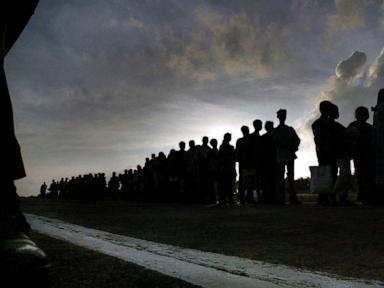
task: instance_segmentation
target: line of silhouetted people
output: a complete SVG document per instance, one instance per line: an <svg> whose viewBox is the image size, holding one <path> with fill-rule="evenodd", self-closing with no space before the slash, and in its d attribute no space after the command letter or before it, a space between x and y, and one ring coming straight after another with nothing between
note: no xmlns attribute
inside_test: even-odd
<svg viewBox="0 0 384 288"><path fill-rule="evenodd" d="M162 152L145 159L145 164L134 169L125 170L121 175L114 172L107 183L104 173L82 175L57 181L53 180L48 188L45 182L41 187L40 197L79 199L96 199L105 198L155 202L174 202L219 204L246 203L254 203L285 204L287 200L291 205L301 204L297 197L294 183L294 163L301 140L293 128L285 124L287 111L281 108L277 113L279 124L275 127L273 121L266 121L264 127L265 133L261 135L263 124L261 120L253 121L253 132L246 126L241 127L242 137L237 140L235 146L231 145L231 134L226 132L220 145L216 139L209 139L206 135L202 139L201 145L192 140L188 142L188 150L184 141L180 142L178 150L172 149L167 156ZM383 183L383 114L383 90L380 90L378 103L375 108L374 125L368 124L369 110L365 107L358 107L355 112L356 119L347 128L335 120L339 118L338 107L329 101L321 101L320 106L320 116L312 125L319 166L331 166L333 184L326 193L318 194L318 205L354 205L347 197L352 188L351 160L353 159L358 183L358 200L364 204L380 202ZM238 165L239 177L237 182L236 161Z"/></svg>
<svg viewBox="0 0 384 288"><path fill-rule="evenodd" d="M286 110L280 109L277 113L279 124L275 129L273 121L267 121L264 126L266 132L261 136L262 120L253 121L253 132L246 126L241 127L242 137L236 141L236 146L231 145L231 134L226 132L220 145L216 139L202 138L202 143L198 145L192 140L188 142L188 150L184 141L180 142L178 150L172 149L167 157L163 152L146 159L143 167L138 165L136 169L125 170L121 175L114 172L107 183L104 173L80 175L71 179L63 178L59 181L53 180L49 186L44 182L40 190L40 197L71 199L96 199L105 198L146 201L231 204L236 202L245 203L280 203L285 203L285 193L284 176L287 169L289 204L299 204L294 187L294 163L300 140L293 128L285 124L286 116ZM239 166L239 181L237 182L236 161ZM237 199L234 198L237 190Z"/></svg>
<svg viewBox="0 0 384 288"><path fill-rule="evenodd" d="M322 101L319 106L321 116L312 124L312 129L316 146L316 150L319 166L331 166L331 171L333 186L328 192L319 194L317 202L321 205L354 205L349 199L348 195L352 189L352 185L351 160L353 160L358 187L358 201L364 204L374 204L383 202L384 164L384 89L379 90L377 105L372 109L374 112L374 120L372 125L367 122L369 118L369 111L367 107L361 106L355 110L355 120L346 127L336 121L339 117L339 111L338 106L329 101Z"/></svg>

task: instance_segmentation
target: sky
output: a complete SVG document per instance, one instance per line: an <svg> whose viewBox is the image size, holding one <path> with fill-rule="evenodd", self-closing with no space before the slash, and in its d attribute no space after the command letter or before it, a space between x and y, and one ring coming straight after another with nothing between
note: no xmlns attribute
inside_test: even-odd
<svg viewBox="0 0 384 288"><path fill-rule="evenodd" d="M277 121L276 112L280 107L288 110L287 124L296 129L302 141L296 162L296 178L309 176L309 165L317 165L310 125L317 116L318 101L329 99L339 106L342 124L347 125L353 120L356 106L374 106L378 89L384 85L384 0L378 0L151 0L41 0L34 16L6 60L6 71L13 102L17 136L21 145L28 177L17 183L19 195L36 195L42 182L92 172L120 172L143 164L145 157L161 151L167 153L181 141L195 140L199 144L203 135L220 140L225 132L232 132L232 145L239 136L242 124L252 127L252 121L256 119Z"/></svg>

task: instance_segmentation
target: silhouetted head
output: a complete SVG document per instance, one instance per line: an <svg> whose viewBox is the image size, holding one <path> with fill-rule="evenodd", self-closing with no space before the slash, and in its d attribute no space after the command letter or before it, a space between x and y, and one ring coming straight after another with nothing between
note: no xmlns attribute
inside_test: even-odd
<svg viewBox="0 0 384 288"><path fill-rule="evenodd" d="M146 157L145 160L145 162L149 162L150 161L149 157Z"/></svg>
<svg viewBox="0 0 384 288"><path fill-rule="evenodd" d="M280 121L280 123L284 123L286 119L287 115L287 113L286 109L279 109L277 112L277 117Z"/></svg>
<svg viewBox="0 0 384 288"><path fill-rule="evenodd" d="M159 156L160 159L166 159L166 156L164 152L160 152L158 156Z"/></svg>
<svg viewBox="0 0 384 288"><path fill-rule="evenodd" d="M223 143L229 143L231 140L231 134L229 133L225 133L223 139Z"/></svg>
<svg viewBox="0 0 384 288"><path fill-rule="evenodd" d="M256 131L260 131L262 128L262 121L258 119L257 119L253 121L253 126L255 130Z"/></svg>
<svg viewBox="0 0 384 288"><path fill-rule="evenodd" d="M332 104L330 101L326 100L321 102L320 101L319 108L320 112L322 116L328 117L329 115Z"/></svg>
<svg viewBox="0 0 384 288"><path fill-rule="evenodd" d="M330 113L329 115L331 119L338 119L339 117L339 109L337 105L333 104L330 107Z"/></svg>
<svg viewBox="0 0 384 288"><path fill-rule="evenodd" d="M241 127L241 131L243 135L244 136L250 135L249 134L249 130L248 126L243 126Z"/></svg>
<svg viewBox="0 0 384 288"><path fill-rule="evenodd" d="M155 154L151 154L151 159L155 159L156 157L156 155Z"/></svg>
<svg viewBox="0 0 384 288"><path fill-rule="evenodd" d="M266 121L265 125L264 127L267 132L271 132L274 128L274 123L271 121Z"/></svg>
<svg viewBox="0 0 384 288"><path fill-rule="evenodd" d="M140 165L137 165L137 169L139 172L142 168Z"/></svg>
<svg viewBox="0 0 384 288"><path fill-rule="evenodd" d="M209 138L206 136L205 135L202 139L202 142L203 146L207 146L209 141Z"/></svg>
<svg viewBox="0 0 384 288"><path fill-rule="evenodd" d="M190 148L194 148L195 146L195 141L194 140L190 140L189 142L189 146Z"/></svg>
<svg viewBox="0 0 384 288"><path fill-rule="evenodd" d="M359 106L355 111L355 116L356 120L360 121L361 122L366 122L369 118L369 112L368 108L367 108L363 106Z"/></svg>
<svg viewBox="0 0 384 288"><path fill-rule="evenodd" d="M116 176L116 172L114 172L113 171L112 176Z"/></svg>
<svg viewBox="0 0 384 288"><path fill-rule="evenodd" d="M214 138L210 140L210 144L213 148L217 148L218 143L217 139L214 139Z"/></svg>
<svg viewBox="0 0 384 288"><path fill-rule="evenodd" d="M179 146L180 150L185 150L185 146L186 146L185 142L181 141L180 143L179 141Z"/></svg>

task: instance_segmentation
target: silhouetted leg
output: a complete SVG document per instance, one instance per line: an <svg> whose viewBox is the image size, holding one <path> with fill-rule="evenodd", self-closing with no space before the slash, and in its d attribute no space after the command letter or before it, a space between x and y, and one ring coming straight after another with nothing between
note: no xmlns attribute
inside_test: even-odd
<svg viewBox="0 0 384 288"><path fill-rule="evenodd" d="M352 188L352 178L350 164L350 160L348 159L338 159L337 161L337 165L339 169L339 175L336 181L334 189L334 194L339 196L340 202L342 204L346 204L349 190Z"/></svg>
<svg viewBox="0 0 384 288"><path fill-rule="evenodd" d="M285 178L284 180L285 174L285 164L277 164L276 167L276 194L275 192L276 197L275 202L278 204L285 204Z"/></svg>
<svg viewBox="0 0 384 288"><path fill-rule="evenodd" d="M294 186L294 160L287 162L287 178L288 184L289 202L291 204L301 204L301 202L297 199L296 190Z"/></svg>
<svg viewBox="0 0 384 288"><path fill-rule="evenodd" d="M245 188L245 178L244 171L243 169L239 169L239 184L238 188L239 202L242 204L244 204Z"/></svg>

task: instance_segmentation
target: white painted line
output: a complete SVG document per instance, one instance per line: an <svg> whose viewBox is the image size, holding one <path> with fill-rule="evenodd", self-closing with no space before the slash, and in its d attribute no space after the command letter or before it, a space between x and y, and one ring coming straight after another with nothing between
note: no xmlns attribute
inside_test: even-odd
<svg viewBox="0 0 384 288"><path fill-rule="evenodd" d="M26 214L28 220L34 230L40 233L109 255L185 281L202 287L211 288L237 287L246 288L250 287L265 288L285 287L348 288L361 288L384 287L384 283L379 281L344 278L338 276L298 269L287 266L266 263L249 259L206 252L153 242L88 228L64 222L60 220L30 214Z"/></svg>

